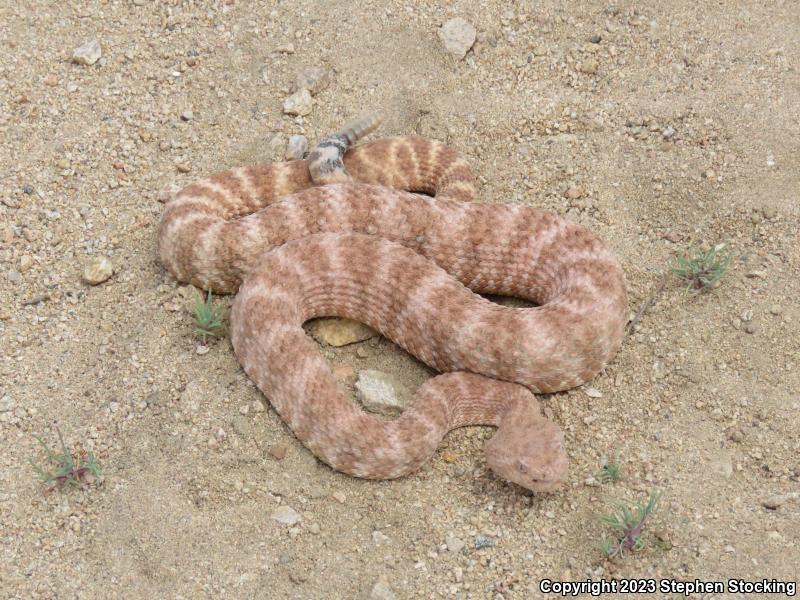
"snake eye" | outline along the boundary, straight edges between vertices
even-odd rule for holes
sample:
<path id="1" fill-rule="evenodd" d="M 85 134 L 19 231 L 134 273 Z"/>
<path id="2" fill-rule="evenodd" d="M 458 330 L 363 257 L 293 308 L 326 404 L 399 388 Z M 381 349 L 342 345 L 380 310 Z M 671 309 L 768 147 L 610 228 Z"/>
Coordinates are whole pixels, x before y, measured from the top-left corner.
<path id="1" fill-rule="evenodd" d="M 527 467 L 524 463 L 520 461 L 518 464 L 518 470 L 523 473 L 527 473 L 528 472 L 528 468 Z"/>

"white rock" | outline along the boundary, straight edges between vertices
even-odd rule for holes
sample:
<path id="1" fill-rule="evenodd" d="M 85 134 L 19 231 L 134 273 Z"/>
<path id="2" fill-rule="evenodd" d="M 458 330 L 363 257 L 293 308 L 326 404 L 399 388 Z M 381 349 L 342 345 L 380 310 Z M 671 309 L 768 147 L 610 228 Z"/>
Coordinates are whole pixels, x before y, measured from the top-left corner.
<path id="1" fill-rule="evenodd" d="M 462 60 L 466 54 L 473 45 L 476 39 L 476 30 L 470 23 L 463 19 L 457 17 L 449 20 L 440 28 L 439 35 L 442 40 L 447 52 Z"/>
<path id="2" fill-rule="evenodd" d="M 401 413 L 405 407 L 404 403 L 399 400 L 396 389 L 398 383 L 390 375 L 374 370 L 362 370 L 355 385 L 357 398 L 368 411 L 391 416 L 395 416 Z"/>
<path id="3" fill-rule="evenodd" d="M 97 40 L 91 40 L 76 48 L 73 52 L 72 59 L 74 63 L 85 65 L 93 65 L 99 60 L 102 54 L 101 48 Z"/>
<path id="4" fill-rule="evenodd" d="M 445 543 L 449 551 L 454 553 L 458 553 L 465 547 L 465 543 L 457 537 L 452 533 L 448 533 L 445 538 Z"/>
<path id="5" fill-rule="evenodd" d="M 0 400 L 0 412 L 10 412 L 15 408 L 15 404 L 11 398 L 12 397 L 5 395 Z"/>
<path id="6" fill-rule="evenodd" d="M 369 600 L 396 600 L 396 596 L 385 580 L 381 579 L 374 584 L 369 594 Z"/>
<path id="7" fill-rule="evenodd" d="M 297 116 L 305 116 L 311 113 L 313 105 L 313 100 L 310 92 L 306 89 L 302 89 L 283 100 L 283 111 L 285 114 Z"/>
<path id="8" fill-rule="evenodd" d="M 300 515 L 293 509 L 287 505 L 281 505 L 271 515 L 272 519 L 280 523 L 291 526 L 297 524 L 301 519 Z"/>
<path id="9" fill-rule="evenodd" d="M 379 545 L 387 543 L 390 541 L 390 538 L 378 530 L 372 531 L 372 539 L 374 544 Z"/>
<path id="10" fill-rule="evenodd" d="M 97 285 L 106 281 L 113 275 L 114 269 L 110 260 L 104 256 L 100 255 L 92 258 L 85 266 L 83 274 L 83 279 L 91 285 Z"/>

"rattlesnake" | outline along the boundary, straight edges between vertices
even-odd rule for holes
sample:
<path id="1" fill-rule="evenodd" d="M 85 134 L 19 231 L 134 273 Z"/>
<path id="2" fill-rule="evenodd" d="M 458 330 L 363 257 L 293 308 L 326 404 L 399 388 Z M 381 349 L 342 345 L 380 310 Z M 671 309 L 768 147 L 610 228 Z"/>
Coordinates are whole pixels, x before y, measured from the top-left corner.
<path id="1" fill-rule="evenodd" d="M 395 478 L 413 471 L 433 454 L 442 437 L 452 428 L 476 423 L 499 426 L 486 448 L 487 463 L 499 476 L 535 491 L 551 490 L 567 476 L 567 461 L 560 428 L 542 416 L 533 392 L 552 392 L 577 386 L 595 375 L 615 353 L 621 343 L 626 312 L 626 295 L 621 267 L 608 250 L 584 228 L 541 209 L 518 205 L 475 203 L 472 170 L 456 152 L 439 142 L 414 136 L 388 138 L 349 148 L 378 123 L 364 119 L 321 142 L 306 160 L 236 168 L 190 184 L 167 204 L 159 226 L 158 250 L 162 263 L 180 280 L 221 293 L 236 293 L 230 318 L 232 346 L 244 369 L 296 435 L 319 458 L 337 470 L 362 478 Z M 422 385 L 410 407 L 397 420 L 386 422 L 364 412 L 341 392 L 328 365 L 300 325 L 317 316 L 343 316 L 367 323 L 442 374 Z M 518 296 L 539 305 L 532 308 L 510 308 L 492 302 L 476 294 Z"/>

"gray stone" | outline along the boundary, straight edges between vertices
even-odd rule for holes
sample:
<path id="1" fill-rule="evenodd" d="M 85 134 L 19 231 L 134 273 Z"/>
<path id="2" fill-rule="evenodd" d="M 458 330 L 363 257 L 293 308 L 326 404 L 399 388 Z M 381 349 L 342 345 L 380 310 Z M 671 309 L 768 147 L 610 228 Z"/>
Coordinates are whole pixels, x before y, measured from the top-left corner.
<path id="1" fill-rule="evenodd" d="M 474 44 L 476 39 L 476 30 L 470 23 L 463 19 L 457 17 L 449 20 L 443 24 L 439 31 L 439 35 L 445 47 L 446 51 L 462 60 L 466 54 Z"/>
<path id="2" fill-rule="evenodd" d="M 374 370 L 366 370 L 359 372 L 358 380 L 355 385 L 357 398 L 368 411 L 390 416 L 396 416 L 402 412 L 405 406 L 399 399 L 396 391 L 397 383 L 390 375 Z"/>

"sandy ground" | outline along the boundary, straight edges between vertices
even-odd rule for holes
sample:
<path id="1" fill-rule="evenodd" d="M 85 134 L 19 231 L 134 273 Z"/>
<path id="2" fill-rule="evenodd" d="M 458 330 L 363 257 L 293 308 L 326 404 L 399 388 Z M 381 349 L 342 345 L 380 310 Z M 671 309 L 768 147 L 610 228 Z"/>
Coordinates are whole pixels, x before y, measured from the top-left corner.
<path id="1" fill-rule="evenodd" d="M 800 560 L 800 339 L 798 209 L 800 177 L 800 9 L 797 2 L 496 2 L 331 2 L 3 2 L 0 7 L 0 590 L 2 598 L 537 598 L 541 578 L 797 579 Z M 382 134 L 417 133 L 443 139 L 469 158 L 480 178 L 482 201 L 541 205 L 581 222 L 609 243 L 625 267 L 633 313 L 654 293 L 673 256 L 695 243 L 727 243 L 735 255 L 729 272 L 711 294 L 692 295 L 672 278 L 606 370 L 590 383 L 602 395 L 576 390 L 544 398 L 547 412 L 564 427 L 571 463 L 570 483 L 555 494 L 532 496 L 491 476 L 480 449 L 492 430 L 476 428 L 451 433 L 424 469 L 394 482 L 365 482 L 331 471 L 301 446 L 244 376 L 225 337 L 200 355 L 183 289 L 155 260 L 154 234 L 160 213 L 159 190 L 229 166 L 281 158 L 289 134 L 305 134 L 312 142 L 351 118 L 376 107 L 390 113 Z M 662 504 L 646 531 L 644 550 L 607 562 L 596 547 L 608 530 L 594 518 L 615 499 L 642 500 L 654 489 L 663 492 Z M 44 461 L 35 433 L 55 444 L 57 426 L 71 446 L 95 453 L 103 476 L 87 488 L 45 492 L 28 461 Z M 431 373 L 384 339 L 323 350 L 334 364 L 391 372 L 412 390 Z M 282 106 L 300 69 L 325 66 L 333 76 L 304 119 L 283 115 Z M 453 16 L 474 24 L 478 40 L 462 61 L 446 52 L 436 31 Z M 110 258 L 116 274 L 94 288 L 82 281 L 83 266 L 99 254 Z M 72 50 L 92 38 L 99 41 L 103 57 L 92 66 L 72 63 Z M 620 450 L 623 476 L 616 484 L 599 484 L 597 470 Z M 280 504 L 293 508 L 301 520 L 290 527 L 271 518 Z M 580 188 L 581 198 L 564 197 L 569 187 Z"/>

